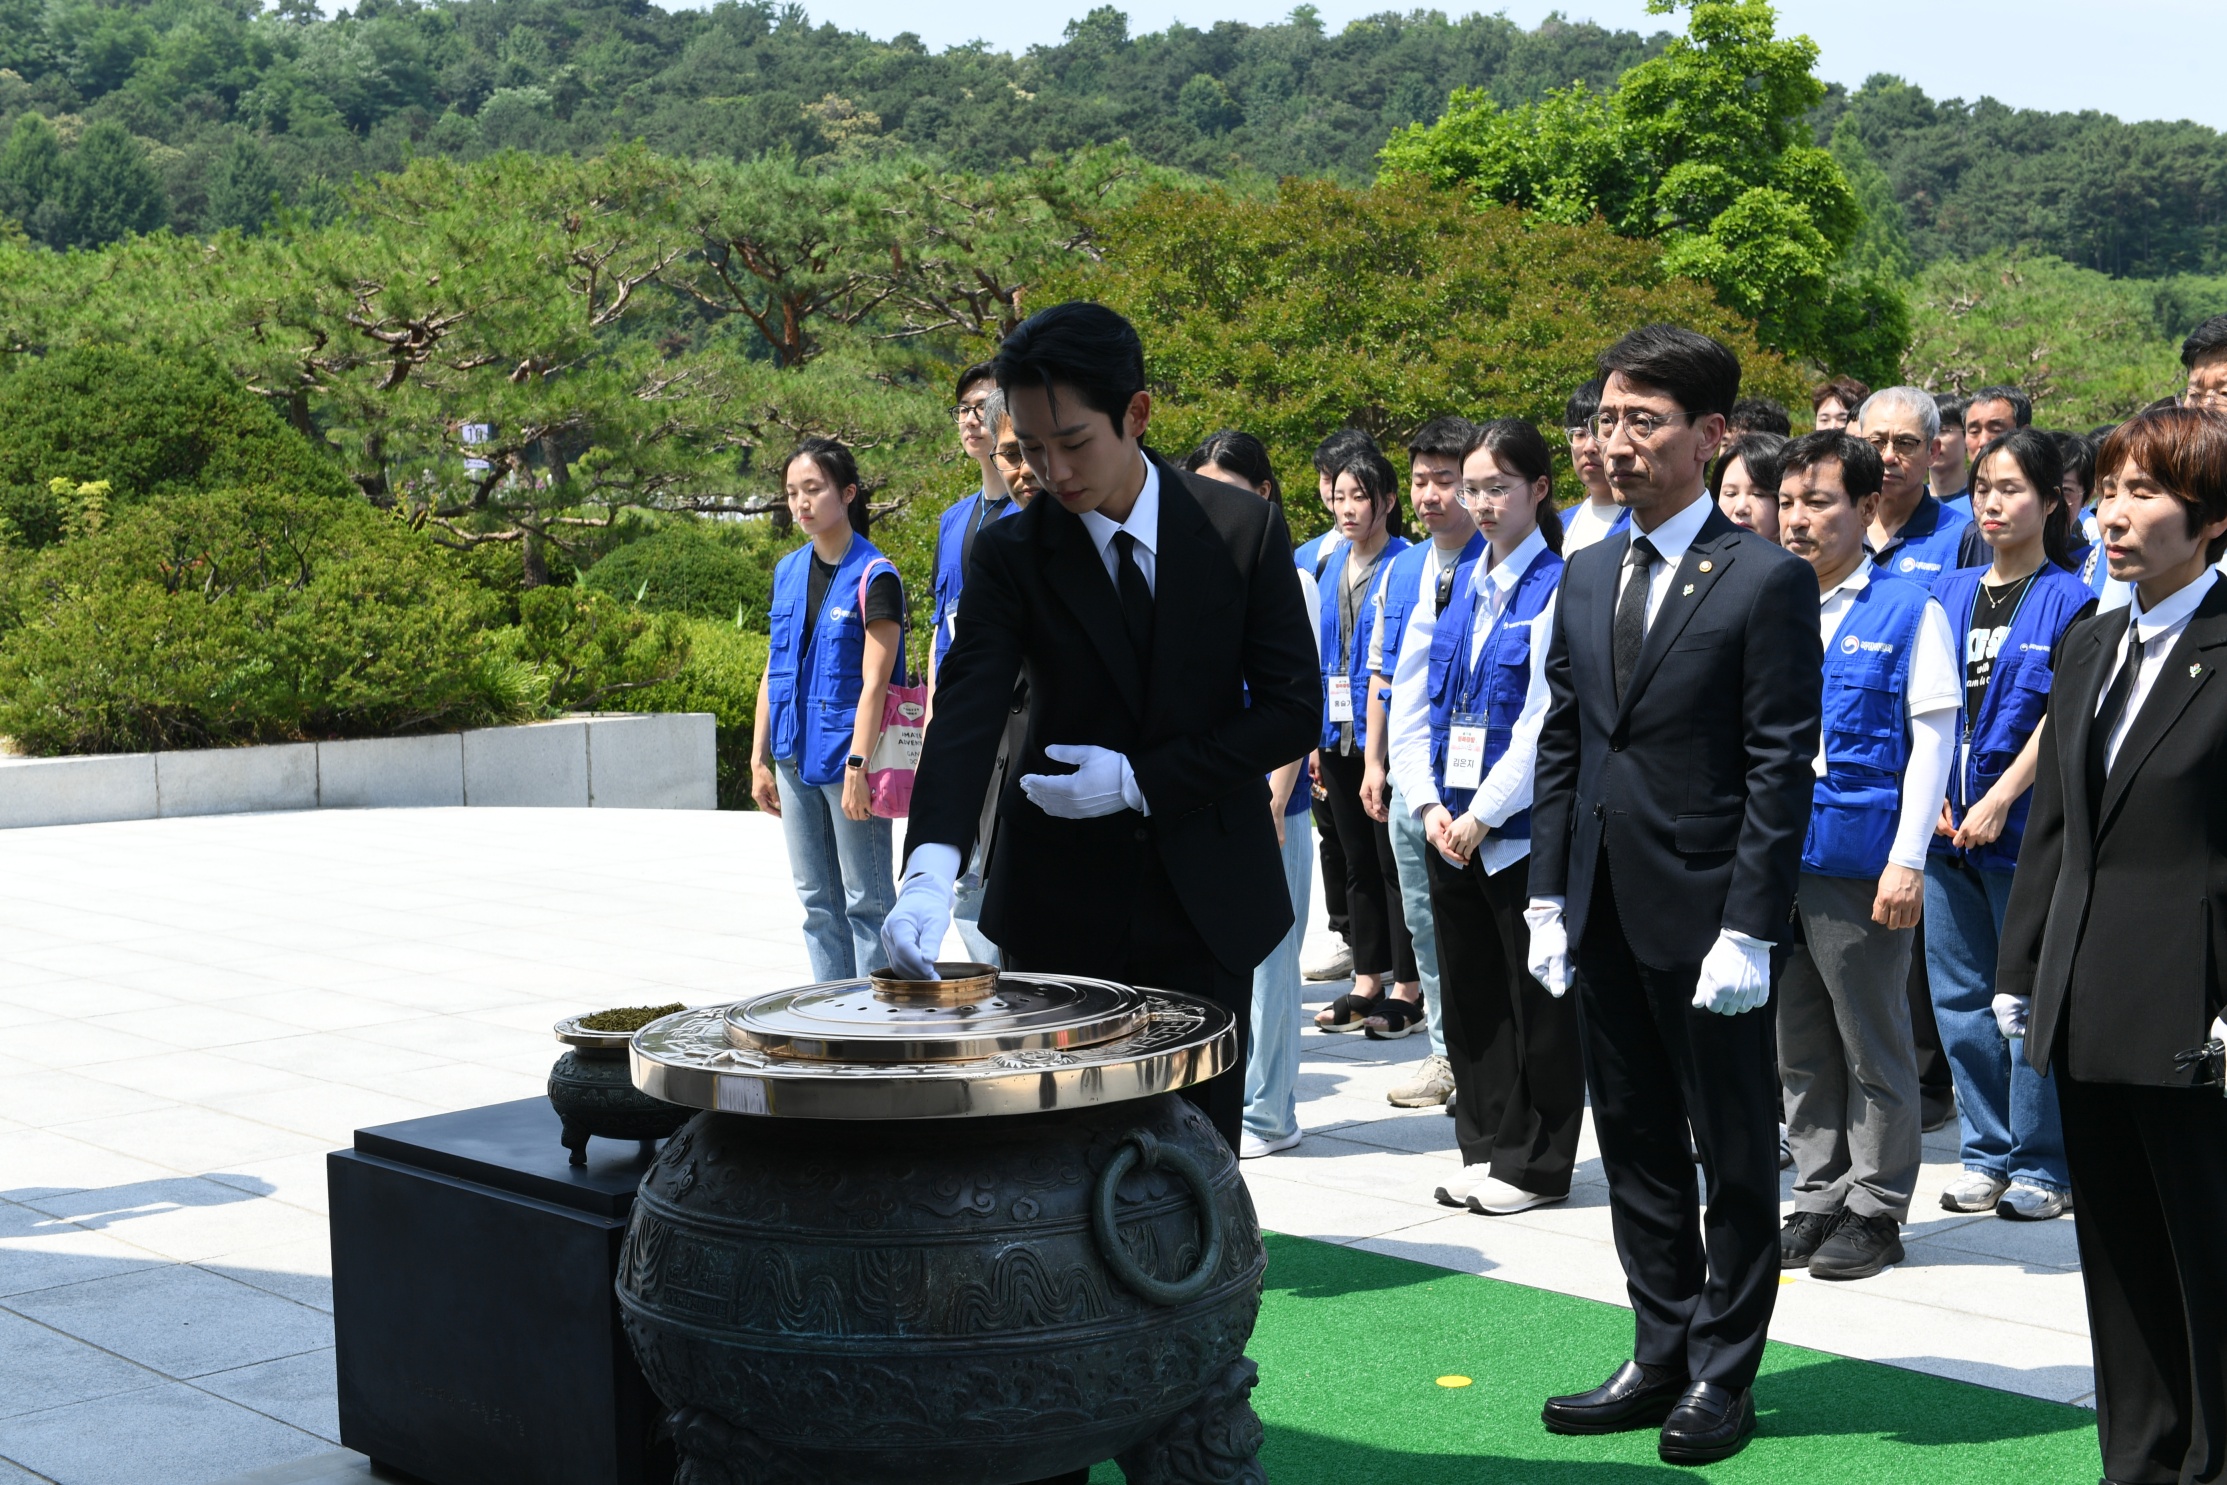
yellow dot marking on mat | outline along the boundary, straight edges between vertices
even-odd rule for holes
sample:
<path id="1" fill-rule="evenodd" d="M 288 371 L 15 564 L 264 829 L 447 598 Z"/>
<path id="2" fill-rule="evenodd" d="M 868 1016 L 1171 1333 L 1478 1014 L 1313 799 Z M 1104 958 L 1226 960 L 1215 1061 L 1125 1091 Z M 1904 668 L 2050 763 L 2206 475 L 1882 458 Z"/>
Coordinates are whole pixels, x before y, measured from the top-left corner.
<path id="1" fill-rule="evenodd" d="M 1779 1278 L 1780 1285 L 1787 1285 L 1796 1282 L 1796 1277 L 1791 1274 L 1782 1274 Z"/>
<path id="2" fill-rule="evenodd" d="M 1471 1386 L 1473 1379 L 1467 1376 L 1456 1374 L 1450 1374 L 1435 1378 L 1437 1385 L 1443 1388 L 1455 1389 Z"/>

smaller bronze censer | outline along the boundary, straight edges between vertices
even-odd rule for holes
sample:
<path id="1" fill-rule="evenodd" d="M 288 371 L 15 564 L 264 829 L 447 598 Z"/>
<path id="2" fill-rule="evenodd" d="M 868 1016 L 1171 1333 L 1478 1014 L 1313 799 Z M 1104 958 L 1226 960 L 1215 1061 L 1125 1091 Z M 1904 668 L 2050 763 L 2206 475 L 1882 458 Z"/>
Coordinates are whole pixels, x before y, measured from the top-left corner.
<path id="1" fill-rule="evenodd" d="M 953 963 L 932 983 L 875 976 L 793 989 L 658 1019 L 633 1038 L 633 1082 L 647 1094 L 703 1110 L 661 1150 L 633 1205 L 616 1284 L 625 1327 L 679 1450 L 677 1485 L 1013 1485 L 1118 1459 L 1131 1485 L 1261 1485 L 1261 1426 L 1248 1401 L 1256 1373 L 1243 1352 L 1257 1316 L 1266 1257 L 1233 1153 L 1179 1089 L 1221 1073 L 1236 1057 L 1231 1013 L 1203 999 L 1098 980 Z"/>
<path id="2" fill-rule="evenodd" d="M 636 1089 L 629 1075 L 628 1052 L 635 1031 L 657 1019 L 685 1009 L 677 1003 L 655 1007 L 618 1008 L 564 1019 L 554 1026 L 555 1037 L 570 1048 L 551 1066 L 547 1096 L 562 1121 L 561 1141 L 570 1154 L 570 1165 L 585 1165 L 588 1141 L 593 1136 L 650 1143 L 669 1137 L 691 1118 L 692 1110 L 661 1101 Z"/>

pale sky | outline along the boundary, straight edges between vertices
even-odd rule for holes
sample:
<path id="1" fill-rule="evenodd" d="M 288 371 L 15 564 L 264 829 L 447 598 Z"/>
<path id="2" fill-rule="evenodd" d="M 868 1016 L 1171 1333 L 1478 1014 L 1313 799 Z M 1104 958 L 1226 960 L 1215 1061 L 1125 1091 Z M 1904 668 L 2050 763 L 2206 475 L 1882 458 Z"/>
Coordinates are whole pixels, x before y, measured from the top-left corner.
<path id="1" fill-rule="evenodd" d="M 2215 0 L 1998 0 L 1985 4 L 1908 0 L 1779 0 L 1781 30 L 1809 34 L 1821 46 L 1820 76 L 1855 88 L 1877 71 L 1898 74 L 1935 98 L 1992 96 L 2012 106 L 2054 110 L 2098 110 L 2128 120 L 2189 118 L 2227 132 L 2227 90 L 2219 79 L 2227 48 L 2227 2 Z M 885 38 L 910 29 L 935 50 L 981 38 L 1003 51 L 1059 41 L 1066 23 L 1093 8 L 1094 0 L 1055 0 L 1018 9 L 909 0 L 805 0 L 812 19 Z M 1170 0 L 1113 0 L 1129 14 L 1132 34 L 1161 30 L 1174 18 L 1201 29 L 1223 19 L 1263 24 L 1289 14 L 1292 0 L 1202 0 L 1179 7 Z M 1640 0 L 1511 0 L 1498 8 L 1527 28 L 1557 8 L 1571 18 L 1644 33 L 1681 27 L 1680 18 L 1650 16 Z M 1357 17 L 1411 7 L 1382 0 L 1317 0 L 1323 23 L 1334 31 Z M 1453 15 L 1484 7 L 1456 4 L 1438 6 Z"/>

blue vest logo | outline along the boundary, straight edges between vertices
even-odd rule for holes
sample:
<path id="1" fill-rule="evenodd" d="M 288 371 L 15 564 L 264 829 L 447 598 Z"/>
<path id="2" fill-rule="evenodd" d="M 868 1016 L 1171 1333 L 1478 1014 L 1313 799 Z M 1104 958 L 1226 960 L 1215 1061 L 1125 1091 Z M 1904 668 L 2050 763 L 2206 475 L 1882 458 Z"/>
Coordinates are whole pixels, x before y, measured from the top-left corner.
<path id="1" fill-rule="evenodd" d="M 1859 651 L 1860 642 L 1856 635 L 1850 634 L 1843 637 L 1840 643 L 1842 654 L 1855 655 Z"/>
<path id="2" fill-rule="evenodd" d="M 1919 565 L 1914 557 L 1905 556 L 1900 563 L 1900 571 L 1906 574 L 1915 571 Z"/>

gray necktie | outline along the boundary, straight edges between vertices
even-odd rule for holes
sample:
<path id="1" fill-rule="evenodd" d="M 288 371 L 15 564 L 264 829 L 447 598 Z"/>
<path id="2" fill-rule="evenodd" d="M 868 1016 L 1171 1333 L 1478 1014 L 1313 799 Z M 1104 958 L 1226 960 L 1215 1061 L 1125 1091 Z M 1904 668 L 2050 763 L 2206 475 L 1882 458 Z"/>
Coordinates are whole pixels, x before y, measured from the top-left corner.
<path id="1" fill-rule="evenodd" d="M 1646 619 L 1652 568 L 1659 559 L 1657 551 L 1646 537 L 1634 535 L 1625 563 L 1631 570 L 1616 607 L 1612 627 L 1613 668 L 1616 696 L 1620 705 L 1636 667 L 1646 634 Z"/>

